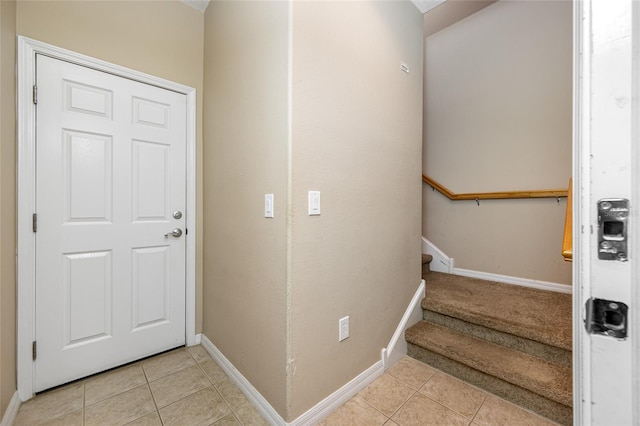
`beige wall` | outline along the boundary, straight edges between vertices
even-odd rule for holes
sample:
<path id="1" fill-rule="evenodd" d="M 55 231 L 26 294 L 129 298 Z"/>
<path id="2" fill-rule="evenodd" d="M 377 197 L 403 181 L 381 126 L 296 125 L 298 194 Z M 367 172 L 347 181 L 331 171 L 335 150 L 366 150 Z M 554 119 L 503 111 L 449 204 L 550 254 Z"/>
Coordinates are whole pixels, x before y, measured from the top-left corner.
<path id="1" fill-rule="evenodd" d="M 211 339 L 287 421 L 292 420 L 380 359 L 380 351 L 388 342 L 420 280 L 420 194 L 422 95 L 422 16 L 409 2 L 323 2 L 213 2 L 204 15 L 177 2 L 98 2 L 20 1 L 17 8 L 17 25 L 19 34 L 195 87 L 199 95 L 198 156 L 198 187 L 202 194 L 198 219 L 204 242 L 198 249 L 198 265 L 203 265 L 202 311 L 202 332 Z M 311 189 L 322 190 L 322 217 L 309 217 L 306 213 L 306 191 Z M 340 344 L 337 340 L 337 321 L 343 315 L 351 315 L 351 337 Z M 275 193 L 275 219 L 263 218 L 264 193 Z M 410 75 L 400 72 L 401 60 L 411 67 Z"/>
<path id="2" fill-rule="evenodd" d="M 0 227 L 3 231 L 0 235 L 0 420 L 3 417 L 8 405 L 16 390 L 16 313 L 15 258 L 16 236 L 15 213 L 15 172 L 16 168 L 15 117 L 16 112 L 15 103 L 15 48 L 16 6 L 15 2 L 2 0 L 0 4 L 0 201 Z"/>
<path id="3" fill-rule="evenodd" d="M 204 333 L 280 414 L 286 412 L 285 396 L 287 269 L 287 234 L 288 70 L 288 3 L 283 1 L 212 1 L 205 14 L 205 85 L 204 210 L 206 215 L 204 223 Z M 266 193 L 274 193 L 275 213 L 273 220 L 264 218 L 264 197 Z"/>
<path id="4" fill-rule="evenodd" d="M 457 193 L 510 190 L 567 188 L 571 170 L 572 113 L 572 4 L 568 1 L 500 1 L 425 39 L 425 115 L 424 126 L 425 144 L 423 164 L 425 173 Z M 477 206 L 474 202 L 451 202 L 425 185 L 423 189 L 423 234 L 455 260 L 455 267 L 566 284 L 571 284 L 571 265 L 563 262 L 561 255 L 562 233 L 566 201 L 546 200 L 486 201 Z"/>
<path id="5" fill-rule="evenodd" d="M 294 419 L 380 359 L 380 350 L 387 345 L 420 281 L 421 159 L 423 30 L 423 17 L 410 2 L 320 2 L 293 2 L 293 92 L 292 199 L 293 219 L 291 224 L 292 250 L 290 317 L 290 357 L 295 363 L 295 372 L 289 380 L 289 420 Z M 321 190 L 322 216 L 307 215 L 307 190 Z M 338 343 L 338 319 L 350 315 L 350 338 Z M 409 75 L 400 70 L 401 61 L 410 67 Z"/>
<path id="6" fill-rule="evenodd" d="M 288 422 L 296 418 L 380 359 L 380 350 L 387 345 L 420 281 L 420 192 L 422 96 L 422 16 L 410 2 L 294 2 L 289 10 L 288 2 L 212 2 L 205 15 L 205 212 L 205 235 L 204 332 Z M 307 216 L 307 190 L 322 191 L 322 216 Z M 351 337 L 339 344 L 337 332 L 339 317 L 351 316 Z M 263 194 L 275 193 L 275 219 L 263 219 Z M 400 72 L 400 61 L 410 64 L 411 74 Z"/>
<path id="7" fill-rule="evenodd" d="M 195 88 L 197 92 L 197 176 L 196 180 L 197 194 L 197 204 L 196 219 L 199 232 L 196 238 L 196 332 L 200 333 L 202 326 L 202 141 L 203 53 L 204 14 L 178 1 L 58 1 L 54 0 L 40 1 L 19 0 L 17 10 L 17 34 L 160 77 Z"/>

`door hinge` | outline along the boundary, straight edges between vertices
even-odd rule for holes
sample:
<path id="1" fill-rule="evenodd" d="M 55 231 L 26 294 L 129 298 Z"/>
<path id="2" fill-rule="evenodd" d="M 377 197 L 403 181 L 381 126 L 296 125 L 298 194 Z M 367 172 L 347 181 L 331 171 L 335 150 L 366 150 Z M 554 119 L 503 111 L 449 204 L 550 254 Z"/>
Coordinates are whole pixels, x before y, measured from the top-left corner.
<path id="1" fill-rule="evenodd" d="M 37 85 L 34 85 L 33 88 L 33 103 L 37 105 L 38 101 L 37 94 Z"/>
<path id="2" fill-rule="evenodd" d="M 37 342 L 35 341 L 33 341 L 32 346 L 32 360 L 35 361 L 37 357 Z"/>
<path id="3" fill-rule="evenodd" d="M 37 221 L 37 213 L 34 213 L 32 217 L 32 229 L 35 234 L 37 231 L 37 226 L 38 228 Z"/>

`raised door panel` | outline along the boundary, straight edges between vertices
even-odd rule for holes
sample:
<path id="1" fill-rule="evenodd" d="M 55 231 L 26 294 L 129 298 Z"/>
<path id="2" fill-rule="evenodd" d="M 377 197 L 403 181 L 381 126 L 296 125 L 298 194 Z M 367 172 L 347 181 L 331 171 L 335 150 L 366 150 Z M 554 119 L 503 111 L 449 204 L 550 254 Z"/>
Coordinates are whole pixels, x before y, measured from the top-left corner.
<path id="1" fill-rule="evenodd" d="M 169 189 L 170 174 L 169 170 L 170 162 L 170 147 L 165 144 L 146 141 L 133 140 L 133 149 L 132 173 L 133 179 L 133 215 L 134 221 L 162 220 L 168 220 L 170 194 Z"/>
<path id="2" fill-rule="evenodd" d="M 137 248 L 132 250 L 133 256 L 132 263 L 133 267 L 132 278 L 132 306 L 133 330 L 160 324 L 169 320 L 168 305 L 169 287 L 169 261 L 170 249 L 167 245 L 159 247 Z"/>
<path id="3" fill-rule="evenodd" d="M 64 348 L 79 344 L 85 344 L 93 340 L 111 337 L 112 329 L 112 285 L 112 257 L 110 251 L 99 252 L 77 253 L 63 255 L 62 281 L 63 291 L 63 316 Z"/>
<path id="4" fill-rule="evenodd" d="M 111 119 L 113 115 L 113 92 L 105 88 L 96 87 L 78 82 L 67 80 L 63 80 L 64 94 L 64 108 L 66 111 L 93 115 Z"/>
<path id="5" fill-rule="evenodd" d="M 170 120 L 170 105 L 153 100 L 140 98 L 141 97 L 132 97 L 133 115 L 133 123 L 142 125 L 158 127 L 159 128 L 168 129 Z"/>
<path id="6" fill-rule="evenodd" d="M 83 132 L 64 130 L 63 135 L 64 143 L 63 166 L 65 185 L 64 192 L 65 222 L 110 222 L 112 215 L 112 185 L 113 167 L 112 140 L 111 136 L 105 135 L 91 134 Z"/>

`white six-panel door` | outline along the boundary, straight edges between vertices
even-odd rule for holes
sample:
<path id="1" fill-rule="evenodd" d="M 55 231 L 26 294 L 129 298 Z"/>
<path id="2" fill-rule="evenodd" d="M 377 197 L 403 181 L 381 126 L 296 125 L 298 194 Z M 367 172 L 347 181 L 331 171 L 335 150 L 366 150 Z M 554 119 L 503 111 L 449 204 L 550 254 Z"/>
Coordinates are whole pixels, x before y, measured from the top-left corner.
<path id="1" fill-rule="evenodd" d="M 37 358 L 35 362 L 35 390 L 38 391 L 168 349 L 185 344 L 185 236 L 165 235 L 177 228 L 185 232 L 186 202 L 186 95 L 180 94 L 38 54 L 37 59 L 36 201 L 37 219 L 36 246 L 36 325 Z"/>

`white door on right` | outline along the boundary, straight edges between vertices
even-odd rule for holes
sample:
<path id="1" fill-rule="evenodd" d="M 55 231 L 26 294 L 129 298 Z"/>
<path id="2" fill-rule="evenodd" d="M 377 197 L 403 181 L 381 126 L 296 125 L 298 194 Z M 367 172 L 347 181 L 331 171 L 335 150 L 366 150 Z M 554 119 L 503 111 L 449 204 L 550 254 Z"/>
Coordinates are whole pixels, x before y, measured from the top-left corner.
<path id="1" fill-rule="evenodd" d="M 574 425 L 640 425 L 640 320 L 638 316 L 640 304 L 640 207 L 637 203 L 640 199 L 640 110 L 639 106 L 640 82 L 639 32 L 640 28 L 640 2 L 632 0 L 586 0 L 574 2 L 576 35 L 576 72 L 574 76 L 576 92 L 576 118 L 574 150 L 575 167 L 574 188 L 574 304 Z"/>

